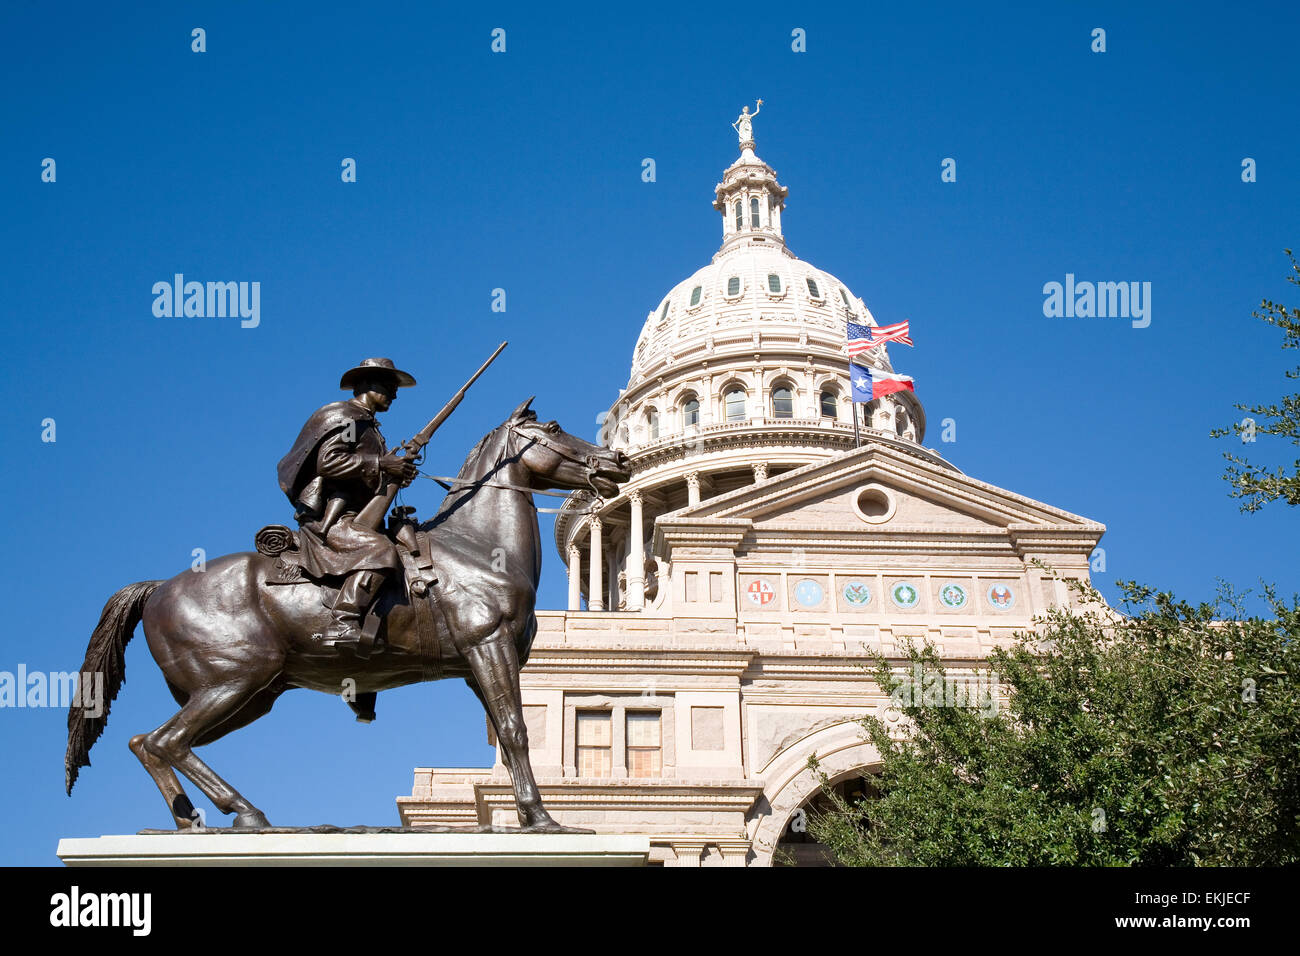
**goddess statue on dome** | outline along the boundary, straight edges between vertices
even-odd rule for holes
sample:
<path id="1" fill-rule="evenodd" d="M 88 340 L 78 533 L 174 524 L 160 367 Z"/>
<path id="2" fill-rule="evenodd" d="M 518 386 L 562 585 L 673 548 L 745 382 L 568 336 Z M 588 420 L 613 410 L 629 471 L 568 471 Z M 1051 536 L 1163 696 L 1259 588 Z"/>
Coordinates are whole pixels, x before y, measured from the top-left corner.
<path id="1" fill-rule="evenodd" d="M 747 104 L 742 107 L 742 113 L 732 125 L 739 135 L 740 147 L 753 146 L 752 119 L 757 116 L 761 108 L 762 98 L 757 100 L 755 112 L 750 115 Z"/>

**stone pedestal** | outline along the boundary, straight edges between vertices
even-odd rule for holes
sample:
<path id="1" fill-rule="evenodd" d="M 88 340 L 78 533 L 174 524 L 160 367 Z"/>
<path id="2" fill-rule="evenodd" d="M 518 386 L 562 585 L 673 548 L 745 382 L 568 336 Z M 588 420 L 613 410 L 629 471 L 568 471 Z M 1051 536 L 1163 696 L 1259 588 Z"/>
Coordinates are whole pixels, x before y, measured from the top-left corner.
<path id="1" fill-rule="evenodd" d="M 242 834 L 227 832 L 110 835 L 93 838 L 66 838 L 59 841 L 57 854 L 67 867 L 98 866 L 624 866 L 644 866 L 648 860 L 649 840 L 646 836 L 591 834 L 457 833 L 322 833 L 300 832 Z"/>

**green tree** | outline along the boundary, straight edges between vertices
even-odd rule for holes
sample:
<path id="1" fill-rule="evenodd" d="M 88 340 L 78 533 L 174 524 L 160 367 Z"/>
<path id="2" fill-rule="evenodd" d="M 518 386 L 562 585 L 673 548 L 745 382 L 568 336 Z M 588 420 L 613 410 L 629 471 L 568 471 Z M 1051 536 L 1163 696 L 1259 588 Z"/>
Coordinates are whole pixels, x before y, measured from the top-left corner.
<path id="1" fill-rule="evenodd" d="M 1296 461 L 1290 472 L 1280 466 L 1273 472 L 1232 454 L 1224 453 L 1228 463 L 1223 478 L 1232 485 L 1231 497 L 1241 498 L 1241 511 L 1253 513 L 1274 500 L 1282 499 L 1291 505 L 1300 504 L 1300 460 Z M 1236 409 L 1249 413 L 1245 419 L 1226 428 L 1212 430 L 1211 437 L 1236 436 L 1244 442 L 1253 442 L 1259 434 L 1288 436 L 1293 444 L 1300 445 L 1300 394 L 1284 395 L 1279 403 L 1264 405 L 1235 404 Z M 1252 315 L 1282 330 L 1284 334 L 1282 349 L 1300 348 L 1300 310 L 1264 299 Z M 1286 278 L 1293 284 L 1300 285 L 1300 264 L 1288 248 L 1292 274 Z M 1300 368 L 1285 372 L 1287 379 L 1300 378 Z"/>
<path id="2" fill-rule="evenodd" d="M 882 756 L 877 797 L 850 804 L 839 796 L 814 759 L 809 760 L 833 809 L 808 816 L 809 831 L 844 865 L 1143 865 L 1274 865 L 1300 862 L 1300 698 L 1296 686 L 1300 609 L 1264 592 L 1273 616 L 1247 618 L 1237 597 L 1224 593 L 1215 604 L 1195 607 L 1133 583 L 1122 583 L 1127 617 L 1109 610 L 1089 585 L 1070 583 L 1087 603 L 1072 610 L 1057 608 L 1041 619 L 1039 631 L 989 655 L 1002 703 L 994 716 L 981 708 L 937 705 L 914 685 L 918 666 L 925 682 L 948 678 L 933 647 L 907 647 L 901 674 L 882 656 L 874 661 L 875 680 L 897 702 L 903 734 L 875 716 L 863 719 L 865 733 Z"/>

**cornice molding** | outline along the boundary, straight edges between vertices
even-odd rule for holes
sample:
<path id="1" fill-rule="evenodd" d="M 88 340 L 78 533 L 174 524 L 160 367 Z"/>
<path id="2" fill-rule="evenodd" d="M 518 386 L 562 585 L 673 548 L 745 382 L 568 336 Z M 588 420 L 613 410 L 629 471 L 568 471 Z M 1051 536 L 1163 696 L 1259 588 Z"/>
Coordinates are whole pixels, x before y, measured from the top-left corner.
<path id="1" fill-rule="evenodd" d="M 738 644 L 684 645 L 678 642 L 657 644 L 625 644 L 602 643 L 597 646 L 556 642 L 548 635 L 534 642 L 523 676 L 530 678 L 545 674 L 596 674 L 604 676 L 673 677 L 700 676 L 716 678 L 738 679 L 748 668 L 758 649 Z M 672 622 L 665 620 L 665 634 L 669 631 Z"/>

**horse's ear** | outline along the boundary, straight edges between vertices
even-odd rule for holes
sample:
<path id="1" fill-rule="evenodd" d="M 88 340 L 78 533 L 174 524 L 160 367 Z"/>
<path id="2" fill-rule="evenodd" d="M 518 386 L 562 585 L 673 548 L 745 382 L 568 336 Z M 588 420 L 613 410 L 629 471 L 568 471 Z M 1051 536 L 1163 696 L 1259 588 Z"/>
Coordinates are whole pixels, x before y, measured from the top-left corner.
<path id="1" fill-rule="evenodd" d="M 535 412 L 529 408 L 536 395 L 530 397 L 517 408 L 514 411 L 510 416 L 510 420 L 529 419 L 534 421 L 537 417 Z"/>

